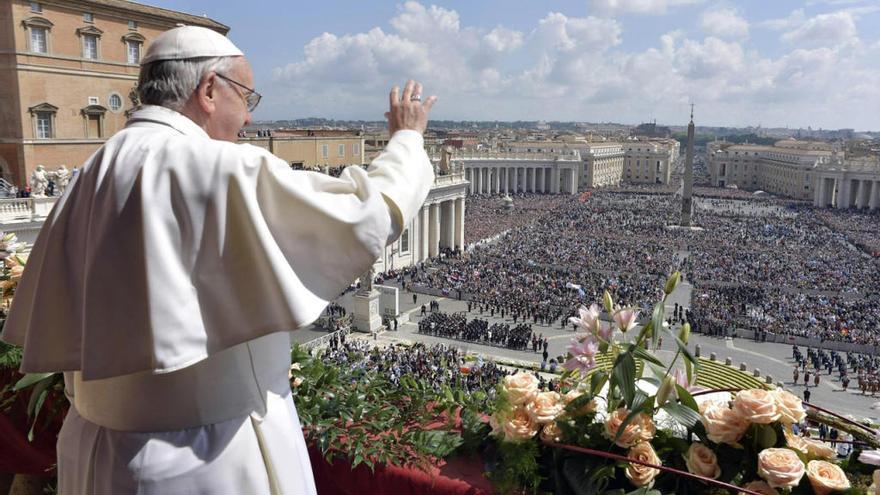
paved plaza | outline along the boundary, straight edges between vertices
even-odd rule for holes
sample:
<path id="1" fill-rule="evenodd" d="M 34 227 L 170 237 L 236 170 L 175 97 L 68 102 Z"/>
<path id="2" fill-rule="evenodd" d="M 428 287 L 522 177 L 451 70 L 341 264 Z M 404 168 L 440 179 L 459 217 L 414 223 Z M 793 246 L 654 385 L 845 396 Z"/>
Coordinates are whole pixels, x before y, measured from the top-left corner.
<path id="1" fill-rule="evenodd" d="M 489 312 L 480 313 L 475 307 L 468 313 L 467 302 L 444 297 L 437 297 L 416 293 L 416 303 L 413 304 L 413 292 L 399 290 L 401 320 L 410 320 L 399 325 L 397 332 L 387 331 L 378 336 L 377 343 L 402 342 L 439 343 L 455 346 L 465 351 L 479 353 L 491 359 L 518 361 L 540 364 L 542 357 L 540 352 L 519 351 L 501 347 L 447 339 L 418 333 L 421 305 L 436 299 L 440 304 L 440 310 L 447 313 L 465 312 L 468 319 L 481 318 L 493 323 L 499 322 L 514 325 L 513 319 L 490 316 Z M 742 363 L 746 363 L 749 373 L 756 368 L 760 370 L 762 376 L 771 375 L 775 382 L 782 381 L 787 389 L 802 397 L 804 383 L 792 384 L 794 364 L 791 345 L 768 343 L 758 343 L 750 340 L 713 337 L 692 333 L 688 344 L 692 351 L 699 344 L 703 358 L 715 353 L 719 361 L 723 362 L 729 357 L 737 368 Z M 810 386 L 811 402 L 839 413 L 853 416 L 858 419 L 869 418 L 876 423 L 880 422 L 880 411 L 870 408 L 880 397 L 863 396 L 851 382 L 849 390 L 843 391 L 837 376 L 823 373 L 818 387 Z M 548 353 L 551 358 L 566 354 L 566 349 L 573 335 L 571 324 L 562 329 L 558 323 L 554 325 L 533 324 L 533 332 L 545 335 L 549 340 Z M 692 287 L 683 282 L 667 301 L 670 313 L 675 302 L 687 305 Z M 294 333 L 294 341 L 307 342 L 328 334 L 325 330 L 313 326 Z M 659 358 L 667 362 L 673 358 L 676 345 L 666 338 L 657 354 Z M 348 293 L 337 301 L 349 311 L 353 308 L 351 298 L 354 293 Z M 373 337 L 363 334 L 356 334 L 353 338 L 372 339 Z"/>

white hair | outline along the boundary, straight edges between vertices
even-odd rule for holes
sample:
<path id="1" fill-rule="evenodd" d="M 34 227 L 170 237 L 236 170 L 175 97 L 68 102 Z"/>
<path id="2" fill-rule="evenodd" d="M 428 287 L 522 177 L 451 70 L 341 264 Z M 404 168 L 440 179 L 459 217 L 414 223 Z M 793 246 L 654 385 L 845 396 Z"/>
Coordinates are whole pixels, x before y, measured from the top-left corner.
<path id="1" fill-rule="evenodd" d="M 140 103 L 146 105 L 157 105 L 180 111 L 195 91 L 204 76 L 209 72 L 213 71 L 223 74 L 232 69 L 235 57 L 205 57 L 185 60 L 162 60 L 149 63 L 142 66 L 140 71 L 137 91 Z"/>

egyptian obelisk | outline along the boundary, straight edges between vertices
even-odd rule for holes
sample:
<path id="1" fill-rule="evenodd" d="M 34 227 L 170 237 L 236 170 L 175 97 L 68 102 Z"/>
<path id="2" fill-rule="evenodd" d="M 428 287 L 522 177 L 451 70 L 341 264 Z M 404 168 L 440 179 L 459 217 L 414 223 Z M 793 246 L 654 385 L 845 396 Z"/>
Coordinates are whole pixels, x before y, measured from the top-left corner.
<path id="1" fill-rule="evenodd" d="M 691 106 L 691 119 L 688 126 L 688 138 L 686 154 L 685 171 L 683 181 L 681 218 L 680 227 L 691 227 L 692 205 L 693 173 L 694 147 L 694 138 L 695 128 L 693 120 L 693 103 Z"/>

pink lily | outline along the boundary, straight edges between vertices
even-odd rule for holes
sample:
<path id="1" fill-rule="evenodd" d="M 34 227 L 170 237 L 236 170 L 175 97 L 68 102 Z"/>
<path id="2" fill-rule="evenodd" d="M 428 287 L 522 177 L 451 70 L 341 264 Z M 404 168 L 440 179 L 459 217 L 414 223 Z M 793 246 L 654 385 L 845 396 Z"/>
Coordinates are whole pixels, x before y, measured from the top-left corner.
<path id="1" fill-rule="evenodd" d="M 639 310 L 629 309 L 621 309 L 614 313 L 613 317 L 612 317 L 618 328 L 624 333 L 636 326 Z"/>
<path id="2" fill-rule="evenodd" d="M 571 357 L 562 365 L 565 369 L 573 371 L 579 371 L 584 374 L 596 366 L 595 356 L 599 349 L 599 344 L 595 341 L 589 338 L 581 342 L 574 341 L 568 348 Z"/>

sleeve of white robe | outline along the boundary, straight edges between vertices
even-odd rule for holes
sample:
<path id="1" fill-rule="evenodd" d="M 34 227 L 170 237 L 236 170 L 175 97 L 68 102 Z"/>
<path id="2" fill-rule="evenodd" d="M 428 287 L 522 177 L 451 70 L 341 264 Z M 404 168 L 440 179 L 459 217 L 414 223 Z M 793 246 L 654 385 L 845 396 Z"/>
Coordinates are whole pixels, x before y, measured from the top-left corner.
<path id="1" fill-rule="evenodd" d="M 81 370 L 84 379 L 96 379 L 147 370 L 169 372 L 186 367 L 220 350 L 273 332 L 294 330 L 317 319 L 328 301 L 335 299 L 356 277 L 366 271 L 423 204 L 433 181 L 433 170 L 418 132 L 398 131 L 367 171 L 349 166 L 338 179 L 314 172 L 292 171 L 286 163 L 264 149 L 146 129 L 128 129 L 112 139 L 85 165 L 75 186 L 48 218 L 30 257 L 2 338 L 24 347 L 23 372 Z"/>

